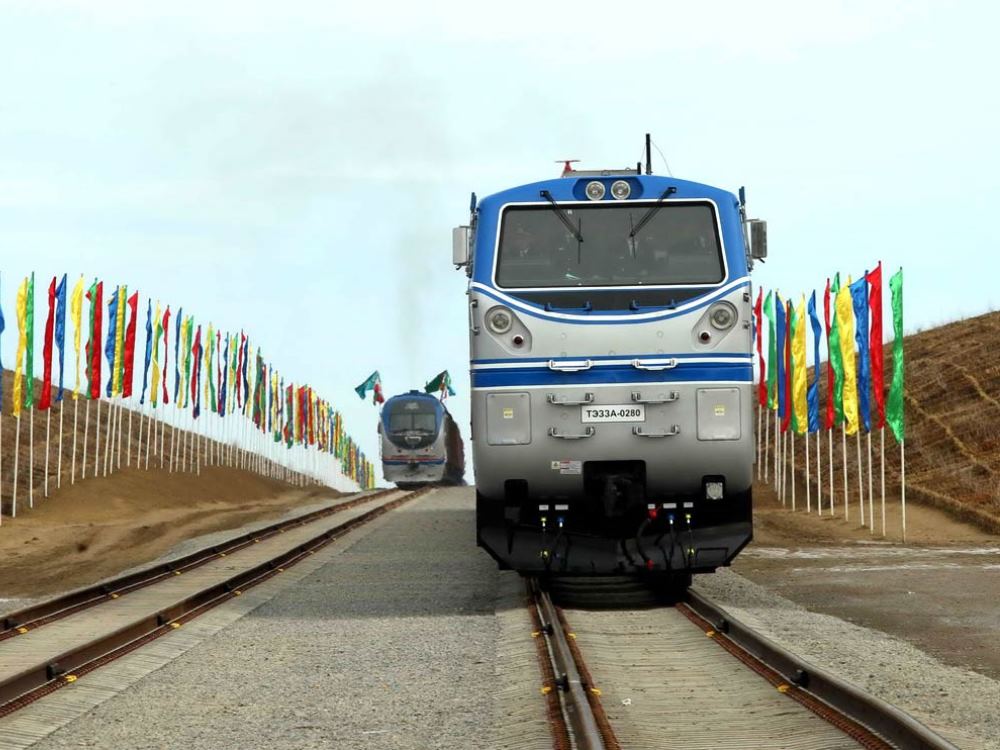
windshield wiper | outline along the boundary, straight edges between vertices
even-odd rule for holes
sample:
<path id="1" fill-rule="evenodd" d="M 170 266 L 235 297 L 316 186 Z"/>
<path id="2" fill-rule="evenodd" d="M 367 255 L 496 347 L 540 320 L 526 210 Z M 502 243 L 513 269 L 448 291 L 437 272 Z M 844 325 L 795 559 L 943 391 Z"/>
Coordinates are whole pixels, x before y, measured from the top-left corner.
<path id="1" fill-rule="evenodd" d="M 581 231 L 578 227 L 574 227 L 572 223 L 561 206 L 557 203 L 548 190 L 540 190 L 540 196 L 550 202 L 552 209 L 563 224 L 576 240 L 579 244 L 584 241 Z"/>
<path id="2" fill-rule="evenodd" d="M 653 217 L 662 206 L 667 197 L 677 191 L 677 187 L 671 186 L 666 189 L 653 206 L 651 206 L 635 226 L 631 230 L 629 234 L 630 246 L 636 235 Z"/>

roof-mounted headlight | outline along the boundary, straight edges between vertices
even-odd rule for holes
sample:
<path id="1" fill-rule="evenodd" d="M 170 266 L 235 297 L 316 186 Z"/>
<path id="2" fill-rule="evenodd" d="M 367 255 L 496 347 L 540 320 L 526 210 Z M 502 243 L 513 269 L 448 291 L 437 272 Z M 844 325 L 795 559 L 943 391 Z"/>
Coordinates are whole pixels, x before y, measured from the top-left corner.
<path id="1" fill-rule="evenodd" d="M 587 183 L 585 191 L 587 198 L 593 201 L 598 201 L 604 198 L 606 191 L 605 185 L 601 181 L 594 180 Z"/>
<path id="2" fill-rule="evenodd" d="M 611 193 L 613 198 L 617 200 L 625 200 L 630 196 L 631 188 L 628 182 L 624 180 L 617 180 L 611 184 Z"/>

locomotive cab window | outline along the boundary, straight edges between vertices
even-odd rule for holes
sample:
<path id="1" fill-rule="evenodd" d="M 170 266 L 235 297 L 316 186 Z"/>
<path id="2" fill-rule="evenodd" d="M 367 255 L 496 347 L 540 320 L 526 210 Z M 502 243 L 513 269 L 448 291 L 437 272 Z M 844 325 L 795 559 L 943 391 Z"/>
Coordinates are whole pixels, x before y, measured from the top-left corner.
<path id="1" fill-rule="evenodd" d="M 394 403 L 388 417 L 388 432 L 397 433 L 409 431 L 432 433 L 436 432 L 436 412 L 433 404 L 419 401 L 407 401 Z"/>
<path id="2" fill-rule="evenodd" d="M 715 211 L 712 204 L 704 202 L 668 202 L 659 204 L 643 225 L 642 220 L 657 204 L 648 202 L 604 204 L 567 204 L 560 207 L 576 231 L 571 233 L 552 206 L 517 206 L 506 209 L 503 214 L 495 278 L 498 287 L 513 289 L 640 286 L 696 285 L 721 283 L 725 273 Z"/>

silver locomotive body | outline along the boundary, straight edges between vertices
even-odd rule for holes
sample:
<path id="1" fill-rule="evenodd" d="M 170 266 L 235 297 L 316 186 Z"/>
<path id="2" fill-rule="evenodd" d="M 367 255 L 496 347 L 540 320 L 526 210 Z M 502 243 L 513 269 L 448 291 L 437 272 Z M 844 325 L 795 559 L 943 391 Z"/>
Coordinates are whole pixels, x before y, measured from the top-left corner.
<path id="1" fill-rule="evenodd" d="M 383 407 L 379 423 L 382 466 L 384 478 L 402 488 L 410 488 L 433 484 L 462 484 L 464 472 L 464 457 L 462 441 L 457 427 L 444 405 L 432 396 L 415 391 L 388 399 Z"/>
<path id="2" fill-rule="evenodd" d="M 672 575 L 681 581 L 729 562 L 751 538 L 751 489 L 753 452 L 750 282 L 741 208 L 731 194 L 694 183 L 647 176 L 579 178 L 569 177 L 514 189 L 483 200 L 475 212 L 469 288 L 473 452 L 476 472 L 478 541 L 502 566 L 529 572 L 604 574 L 640 570 Z M 626 183 L 633 199 L 605 196 L 620 182 Z M 589 193 L 592 182 L 605 184 L 600 199 Z"/>

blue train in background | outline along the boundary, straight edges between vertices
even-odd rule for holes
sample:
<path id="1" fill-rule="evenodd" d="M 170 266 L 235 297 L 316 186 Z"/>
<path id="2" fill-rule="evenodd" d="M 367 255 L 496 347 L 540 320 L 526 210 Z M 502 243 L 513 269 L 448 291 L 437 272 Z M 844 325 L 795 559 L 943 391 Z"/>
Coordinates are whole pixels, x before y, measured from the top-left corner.
<path id="1" fill-rule="evenodd" d="M 464 485 L 464 447 L 459 429 L 444 404 L 435 397 L 415 390 L 388 399 L 382 407 L 378 428 L 380 438 L 383 476 L 388 481 L 393 482 L 402 489 L 410 489 L 428 485 Z"/>
<path id="2" fill-rule="evenodd" d="M 752 317 L 750 271 L 754 260 L 766 256 L 766 224 L 746 217 L 743 197 L 704 184 L 651 174 L 648 168 L 588 172 L 566 169 L 561 178 L 518 186 L 472 202 L 470 224 L 453 230 L 453 263 L 467 271 L 471 382 L 471 436 L 477 488 L 476 509 L 478 543 L 503 567 L 534 574 L 601 575 L 644 571 L 686 588 L 693 574 L 726 565 L 752 538 L 751 485 L 754 444 L 752 419 Z"/>

